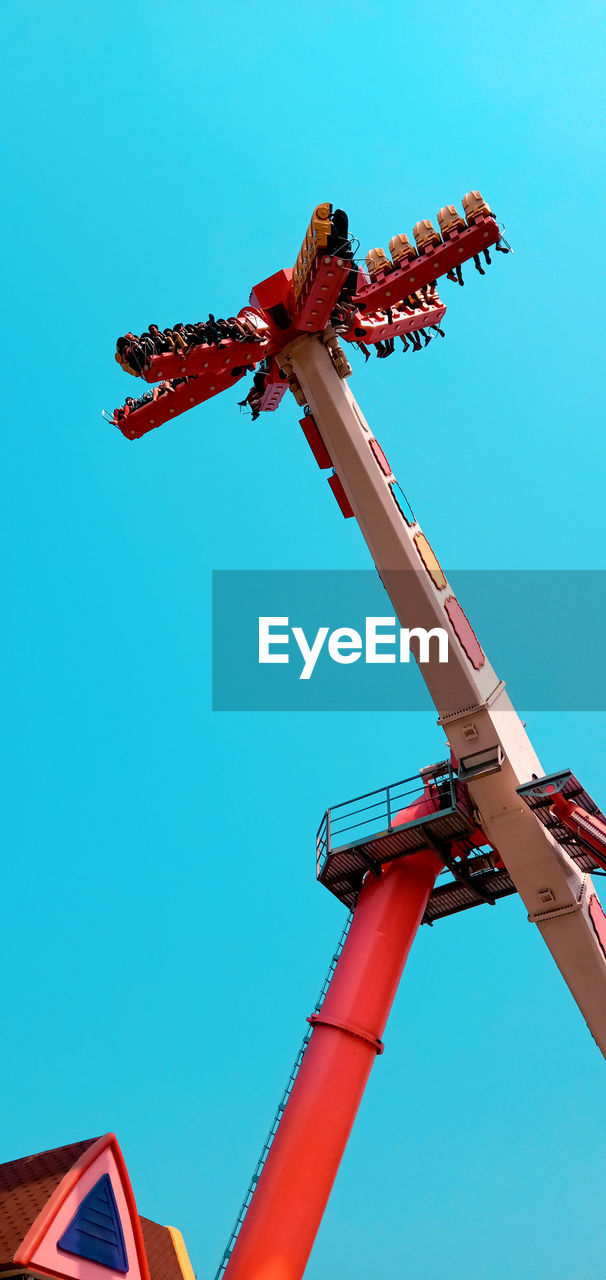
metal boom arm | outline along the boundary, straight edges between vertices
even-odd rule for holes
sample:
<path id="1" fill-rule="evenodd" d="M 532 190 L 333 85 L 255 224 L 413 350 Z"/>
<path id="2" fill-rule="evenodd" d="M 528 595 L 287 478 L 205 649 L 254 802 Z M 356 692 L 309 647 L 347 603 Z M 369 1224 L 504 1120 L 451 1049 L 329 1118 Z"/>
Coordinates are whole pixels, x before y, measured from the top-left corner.
<path id="1" fill-rule="evenodd" d="M 284 353 L 292 365 L 341 484 L 402 626 L 443 627 L 449 635 L 449 661 L 441 665 L 435 656 L 421 668 L 450 745 L 459 762 L 488 840 L 498 849 L 533 922 L 537 925 L 601 1050 L 606 1056 L 606 957 L 588 909 L 596 894 L 592 884 L 521 800 L 516 787 L 543 772 L 529 738 L 501 682 L 490 665 L 418 524 L 406 521 L 393 495 L 395 478 L 346 382 L 339 376 L 320 336 L 296 340 Z"/>

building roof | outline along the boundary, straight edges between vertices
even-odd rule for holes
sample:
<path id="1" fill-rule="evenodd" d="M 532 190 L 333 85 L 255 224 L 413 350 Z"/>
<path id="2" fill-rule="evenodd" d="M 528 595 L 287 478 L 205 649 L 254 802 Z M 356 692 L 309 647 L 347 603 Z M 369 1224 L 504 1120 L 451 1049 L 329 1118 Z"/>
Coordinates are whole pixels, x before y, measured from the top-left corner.
<path id="1" fill-rule="evenodd" d="M 12 1268 L 14 1255 L 22 1241 L 64 1176 L 81 1156 L 97 1139 L 93 1138 L 11 1161 L 0 1165 L 0 1269 Z"/>
<path id="2" fill-rule="evenodd" d="M 101 1141 L 94 1138 L 0 1164 L 0 1271 L 16 1270 L 15 1256 L 32 1228 L 63 1180 L 88 1149 Z M 180 1237 L 178 1233 L 149 1219 L 138 1216 L 151 1280 L 187 1280 L 177 1249 L 174 1236 Z"/>
<path id="3" fill-rule="evenodd" d="M 151 1280 L 183 1280 L 183 1275 L 175 1249 L 172 1236 L 168 1227 L 160 1225 L 150 1220 L 140 1216 L 140 1220 Z"/>

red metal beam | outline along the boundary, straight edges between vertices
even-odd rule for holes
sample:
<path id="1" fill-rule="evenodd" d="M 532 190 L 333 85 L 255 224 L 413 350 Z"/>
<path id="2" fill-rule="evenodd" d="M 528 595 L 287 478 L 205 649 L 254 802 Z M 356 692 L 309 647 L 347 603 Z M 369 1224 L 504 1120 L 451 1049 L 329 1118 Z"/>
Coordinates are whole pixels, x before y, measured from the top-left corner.
<path id="1" fill-rule="evenodd" d="M 148 366 L 142 375 L 145 381 L 150 383 L 182 377 L 191 377 L 199 375 L 222 374 L 231 369 L 259 363 L 268 354 L 268 343 L 259 341 L 241 342 L 230 339 L 224 339 L 219 347 L 215 346 L 199 345 L 180 352 L 163 353 L 152 357 Z"/>
<path id="2" fill-rule="evenodd" d="M 432 305 L 407 311 L 394 307 L 392 311 L 392 322 L 390 323 L 385 313 L 373 314 L 362 314 L 358 312 L 354 324 L 344 337 L 345 341 L 372 343 L 418 330 L 427 326 L 439 325 L 446 312 L 446 305 L 442 303 L 436 294 L 432 300 Z"/>
<path id="3" fill-rule="evenodd" d="M 442 864 L 434 852 L 426 849 L 388 867 L 377 878 L 370 873 L 362 888 L 351 927 L 320 1013 L 311 1019 L 314 1030 L 225 1273 L 225 1280 L 301 1279 L 376 1055 L 382 1051 L 381 1038 L 408 954 Z"/>
<path id="4" fill-rule="evenodd" d="M 385 307 L 392 307 L 423 287 L 497 242 L 500 238 L 500 230 L 492 217 L 478 217 L 476 224 L 459 232 L 453 231 L 448 239 L 436 247 L 429 247 L 403 266 L 379 275 L 376 279 L 360 286 L 353 300 L 357 306 L 374 312 Z"/>
<path id="5" fill-rule="evenodd" d="M 231 372 L 223 372 L 219 374 L 193 378 L 177 386 L 174 391 L 163 392 L 155 401 L 148 402 L 129 413 L 115 424 L 128 440 L 138 439 L 148 432 L 201 403 L 238 382 L 243 374 L 233 377 Z"/>
<path id="6" fill-rule="evenodd" d="M 552 810 L 562 824 L 573 833 L 581 844 L 590 849 L 592 854 L 601 867 L 606 868 L 606 823 L 595 815 L 589 813 L 581 807 L 574 804 L 561 794 L 556 793 L 553 797 Z"/>
<path id="7" fill-rule="evenodd" d="M 352 262 L 337 257 L 323 256 L 317 259 L 315 267 L 306 281 L 298 301 L 293 323 L 297 329 L 311 332 L 323 329 L 329 323 L 331 314 L 352 268 Z"/>

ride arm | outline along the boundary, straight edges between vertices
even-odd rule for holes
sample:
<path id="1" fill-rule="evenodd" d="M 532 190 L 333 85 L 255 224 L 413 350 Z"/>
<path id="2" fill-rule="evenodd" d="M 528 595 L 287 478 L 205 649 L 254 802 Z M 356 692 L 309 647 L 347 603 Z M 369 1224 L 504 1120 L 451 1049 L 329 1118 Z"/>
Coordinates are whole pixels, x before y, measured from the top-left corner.
<path id="1" fill-rule="evenodd" d="M 400 266 L 395 266 L 375 280 L 370 280 L 362 270 L 358 277 L 358 285 L 352 301 L 359 309 L 373 312 L 397 305 L 408 297 L 474 257 L 480 252 L 498 243 L 501 238 L 501 232 L 493 216 L 479 216 L 474 224 L 450 233 L 450 238 L 438 244 L 425 247 L 418 255 Z"/>
<path id="2" fill-rule="evenodd" d="M 150 431 L 225 390 L 240 380 L 244 375 L 244 369 L 235 375 L 231 369 L 217 374 L 188 378 L 173 389 L 163 391 L 156 400 L 149 401 L 127 412 L 120 418 L 114 417 L 113 422 L 128 440 L 138 439 Z"/>
<path id="3" fill-rule="evenodd" d="M 268 352 L 268 343 L 264 341 L 239 342 L 231 339 L 224 339 L 220 346 L 198 345 L 182 351 L 168 352 L 152 356 L 141 375 L 149 383 L 183 377 L 202 377 L 207 378 L 213 375 L 221 377 L 235 369 L 240 369 L 244 372 L 247 367 L 253 366 L 263 360 Z"/>
<path id="4" fill-rule="evenodd" d="M 344 340 L 353 343 L 359 342 L 373 344 L 388 338 L 404 336 L 421 328 L 436 326 L 440 324 L 446 313 L 446 305 L 442 303 L 435 289 L 425 302 L 415 307 L 390 308 L 391 320 L 385 312 L 373 313 L 363 313 L 356 311 L 350 327 L 346 333 L 342 335 Z"/>
<path id="5" fill-rule="evenodd" d="M 444 630 L 448 638 L 448 662 L 440 662 L 438 645 L 429 648 L 429 658 L 420 667 L 459 768 L 459 776 L 466 782 L 488 842 L 498 849 L 518 892 L 551 951 L 602 1052 L 606 1054 L 606 958 L 590 916 L 590 903 L 595 893 L 590 877 L 583 875 L 566 852 L 521 800 L 516 787 L 543 772 L 525 729 L 473 631 L 426 538 L 411 512 L 407 518 L 399 501 L 397 484 L 391 468 L 345 381 L 340 378 L 320 337 L 302 337 L 285 349 L 350 507 L 357 519 L 399 621 L 403 627 Z"/>
<path id="6" fill-rule="evenodd" d="M 561 794 L 557 794 L 553 796 L 552 811 L 562 825 L 566 827 L 577 839 L 581 844 L 589 849 L 600 866 L 606 870 L 606 822 L 588 812 L 580 806 L 574 804 Z"/>

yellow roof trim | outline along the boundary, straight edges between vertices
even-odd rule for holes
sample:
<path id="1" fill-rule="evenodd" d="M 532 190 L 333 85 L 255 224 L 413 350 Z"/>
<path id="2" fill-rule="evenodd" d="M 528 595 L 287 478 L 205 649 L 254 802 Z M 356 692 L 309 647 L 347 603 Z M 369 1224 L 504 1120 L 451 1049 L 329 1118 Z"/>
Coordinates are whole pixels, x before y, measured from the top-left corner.
<path id="1" fill-rule="evenodd" d="M 182 1275 L 184 1280 L 196 1280 L 195 1274 L 189 1257 L 182 1233 L 179 1229 L 169 1226 L 167 1228 L 170 1234 L 177 1258 Z"/>

